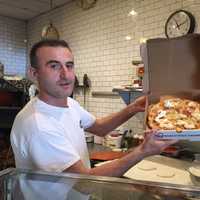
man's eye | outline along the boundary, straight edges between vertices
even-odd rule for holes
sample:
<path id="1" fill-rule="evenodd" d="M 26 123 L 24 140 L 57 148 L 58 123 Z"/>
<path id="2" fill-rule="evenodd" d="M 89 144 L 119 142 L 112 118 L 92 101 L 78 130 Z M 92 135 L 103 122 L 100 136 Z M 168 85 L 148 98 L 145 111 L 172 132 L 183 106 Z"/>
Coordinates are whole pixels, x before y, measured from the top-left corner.
<path id="1" fill-rule="evenodd" d="M 60 69 L 61 65 L 58 63 L 53 63 L 49 65 L 51 66 L 50 67 L 53 69 Z"/>
<path id="2" fill-rule="evenodd" d="M 66 67 L 71 69 L 74 68 L 74 63 L 66 63 Z"/>

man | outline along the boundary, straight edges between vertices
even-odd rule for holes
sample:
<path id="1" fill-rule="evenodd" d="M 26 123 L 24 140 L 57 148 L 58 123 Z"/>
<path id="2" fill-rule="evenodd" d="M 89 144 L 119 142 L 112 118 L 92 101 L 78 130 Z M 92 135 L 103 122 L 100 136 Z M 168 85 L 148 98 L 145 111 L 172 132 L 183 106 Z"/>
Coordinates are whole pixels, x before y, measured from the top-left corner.
<path id="1" fill-rule="evenodd" d="M 86 111 L 74 100 L 69 97 L 72 93 L 75 79 L 74 64 L 74 58 L 71 50 L 65 41 L 55 40 L 44 40 L 35 44 L 32 48 L 30 54 L 30 64 L 31 62 L 30 72 L 38 84 L 39 92 L 38 96 L 32 99 L 18 114 L 14 122 L 11 134 L 11 142 L 15 155 L 16 167 L 21 168 L 25 168 L 37 170 L 60 172 L 70 172 L 97 175 L 120 177 L 132 166 L 147 156 L 158 154 L 165 148 L 176 141 L 164 141 L 156 139 L 155 135 L 155 131 L 146 132 L 144 142 L 139 146 L 135 148 L 127 155 L 119 159 L 95 168 L 90 168 L 89 157 L 84 135 L 84 130 L 102 137 L 126 121 L 138 112 L 144 111 L 146 97 L 141 97 L 119 112 L 110 115 L 101 119 L 96 119 L 91 114 Z"/>

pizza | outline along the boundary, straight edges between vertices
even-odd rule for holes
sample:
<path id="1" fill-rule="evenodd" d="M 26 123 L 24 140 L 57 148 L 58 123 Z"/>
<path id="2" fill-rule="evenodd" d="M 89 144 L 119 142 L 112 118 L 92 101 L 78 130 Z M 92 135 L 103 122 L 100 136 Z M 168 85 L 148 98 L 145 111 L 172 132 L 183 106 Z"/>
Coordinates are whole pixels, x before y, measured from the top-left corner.
<path id="1" fill-rule="evenodd" d="M 153 129 L 170 130 L 175 130 L 178 132 L 180 132 L 185 129 L 200 129 L 200 103 L 187 99 L 186 99 L 175 97 L 165 96 L 167 97 L 161 97 L 159 102 L 155 104 L 153 104 L 148 107 L 147 118 L 147 123 L 149 127 L 149 128 Z"/>

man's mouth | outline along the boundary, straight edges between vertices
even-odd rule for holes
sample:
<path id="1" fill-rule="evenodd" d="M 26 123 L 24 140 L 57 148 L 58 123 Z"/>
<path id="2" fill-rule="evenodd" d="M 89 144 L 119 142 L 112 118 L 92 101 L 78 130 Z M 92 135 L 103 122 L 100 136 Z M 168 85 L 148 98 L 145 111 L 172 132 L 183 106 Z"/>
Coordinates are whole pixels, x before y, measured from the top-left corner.
<path id="1" fill-rule="evenodd" d="M 65 86 L 70 85 L 72 83 L 61 83 L 58 85 Z"/>
<path id="2" fill-rule="evenodd" d="M 62 82 L 58 84 L 62 87 L 68 87 L 72 85 L 72 82 Z"/>

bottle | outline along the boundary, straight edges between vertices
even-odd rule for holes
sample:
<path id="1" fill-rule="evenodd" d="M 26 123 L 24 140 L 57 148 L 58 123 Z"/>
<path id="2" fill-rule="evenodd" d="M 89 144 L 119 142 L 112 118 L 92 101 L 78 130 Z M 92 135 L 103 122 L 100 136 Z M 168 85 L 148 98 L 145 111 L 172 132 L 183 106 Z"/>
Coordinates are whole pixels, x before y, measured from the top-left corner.
<path id="1" fill-rule="evenodd" d="M 0 78 L 3 78 L 4 74 L 4 66 L 0 61 Z"/>
<path id="2" fill-rule="evenodd" d="M 128 144 L 127 139 L 128 130 L 125 130 L 122 136 L 121 141 L 121 148 L 123 149 L 127 149 L 128 148 Z"/>
<path id="3" fill-rule="evenodd" d="M 193 162 L 195 168 L 200 169 L 200 154 L 194 154 L 195 158 Z"/>
<path id="4" fill-rule="evenodd" d="M 133 146 L 133 141 L 132 130 L 130 129 L 127 134 L 127 138 L 128 148 L 134 147 Z"/>

